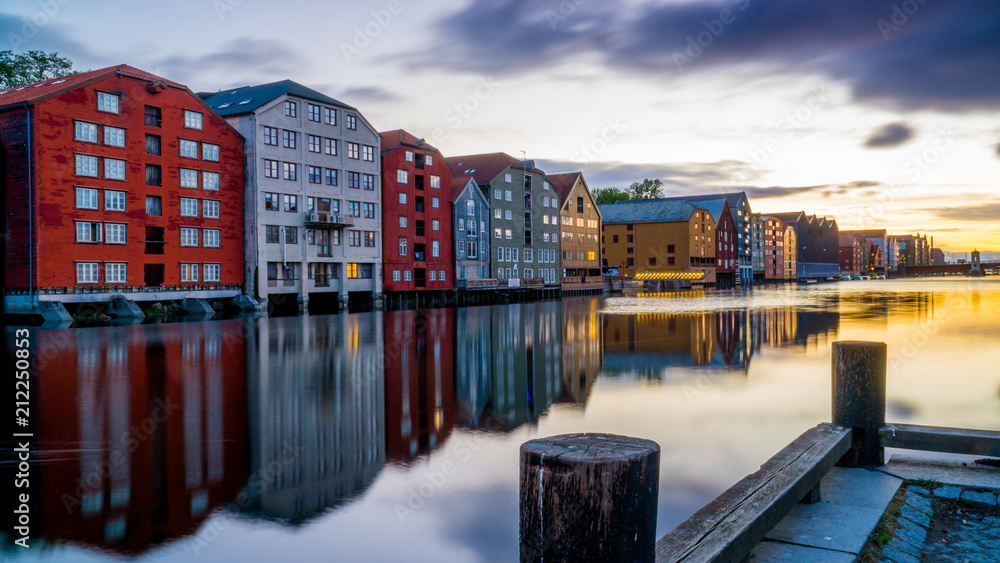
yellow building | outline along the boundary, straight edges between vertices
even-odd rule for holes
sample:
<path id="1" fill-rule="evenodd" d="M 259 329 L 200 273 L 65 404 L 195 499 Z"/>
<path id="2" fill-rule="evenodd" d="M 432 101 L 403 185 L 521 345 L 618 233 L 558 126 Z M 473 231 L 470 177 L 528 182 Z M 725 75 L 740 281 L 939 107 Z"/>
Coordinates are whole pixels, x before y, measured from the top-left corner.
<path id="1" fill-rule="evenodd" d="M 603 281 L 601 275 L 601 247 L 600 240 L 602 217 L 581 172 L 564 174 L 548 175 L 549 180 L 560 197 L 560 213 L 562 281 L 562 290 L 603 290 Z"/>
<path id="2" fill-rule="evenodd" d="M 784 235 L 784 279 L 789 280 L 793 280 L 797 279 L 797 269 L 796 265 L 797 259 L 797 239 L 793 226 L 786 224 Z"/>

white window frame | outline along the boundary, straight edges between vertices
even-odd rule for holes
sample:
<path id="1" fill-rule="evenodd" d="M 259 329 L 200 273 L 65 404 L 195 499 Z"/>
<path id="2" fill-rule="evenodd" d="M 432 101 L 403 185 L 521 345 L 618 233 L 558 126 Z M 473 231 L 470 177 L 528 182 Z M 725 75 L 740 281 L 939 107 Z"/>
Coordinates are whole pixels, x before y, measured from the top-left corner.
<path id="1" fill-rule="evenodd" d="M 202 189 L 209 191 L 220 191 L 220 173 L 215 172 L 202 171 Z"/>
<path id="2" fill-rule="evenodd" d="M 218 144 L 206 143 L 202 142 L 202 159 L 207 161 L 220 162 L 220 147 Z"/>
<path id="3" fill-rule="evenodd" d="M 75 207 L 79 209 L 99 209 L 99 190 L 94 188 L 80 187 L 75 187 Z"/>
<path id="4" fill-rule="evenodd" d="M 92 177 L 96 178 L 99 177 L 100 171 L 100 160 L 97 156 L 80 154 L 75 154 L 75 174 L 79 176 Z"/>
<path id="5" fill-rule="evenodd" d="M 219 248 L 221 243 L 221 231 L 218 229 L 203 229 L 202 236 L 203 246 L 210 248 Z"/>
<path id="6" fill-rule="evenodd" d="M 439 208 L 439 198 L 437 197 L 432 197 L 431 200 L 431 207 L 434 208 Z"/>
<path id="7" fill-rule="evenodd" d="M 106 223 L 103 225 L 104 235 L 104 244 L 127 244 L 127 225 L 123 223 Z"/>
<path id="8" fill-rule="evenodd" d="M 183 168 L 179 168 L 179 187 L 184 188 L 191 188 L 198 189 L 198 170 Z"/>
<path id="9" fill-rule="evenodd" d="M 97 110 L 101 112 L 119 114 L 120 112 L 120 97 L 117 95 L 105 92 L 97 92 Z"/>
<path id="10" fill-rule="evenodd" d="M 89 122 L 74 120 L 74 140 L 84 142 L 97 144 L 98 140 L 98 125 Z"/>
<path id="11" fill-rule="evenodd" d="M 215 263 L 207 263 L 202 265 L 203 281 L 208 282 L 217 282 L 221 281 L 221 264 Z"/>
<path id="12" fill-rule="evenodd" d="M 105 277 L 105 283 L 110 284 L 123 284 L 127 283 L 127 263 L 114 262 L 114 263 L 104 263 Z"/>
<path id="13" fill-rule="evenodd" d="M 433 188 L 440 188 L 440 176 L 436 175 L 430 175 L 430 187 Z M 428 158 L 430 158 L 429 155 Z"/>
<path id="14" fill-rule="evenodd" d="M 202 130 L 203 128 L 203 114 L 195 111 L 184 109 L 184 127 L 189 129 Z"/>
<path id="15" fill-rule="evenodd" d="M 179 139 L 179 156 L 185 158 L 198 159 L 199 153 L 197 141 L 186 139 Z"/>
<path id="16" fill-rule="evenodd" d="M 199 246 L 198 242 L 199 238 L 198 228 L 190 227 L 179 227 L 180 245 L 182 247 L 195 247 Z"/>
<path id="17" fill-rule="evenodd" d="M 198 217 L 198 199 L 185 197 L 181 197 L 179 204 L 179 215 L 183 217 Z"/>
<path id="18" fill-rule="evenodd" d="M 105 125 L 103 126 L 104 132 L 104 145 L 123 148 L 126 146 L 126 130 L 123 128 Z"/>
<path id="19" fill-rule="evenodd" d="M 431 255 L 436 258 L 440 256 L 440 242 L 436 240 L 433 240 L 432 243 Z"/>
<path id="20" fill-rule="evenodd" d="M 105 210 L 108 211 L 122 212 L 126 211 L 127 195 L 125 191 L 117 190 L 105 190 L 104 194 L 105 206 Z M 116 204 L 120 202 L 120 206 Z"/>
<path id="21" fill-rule="evenodd" d="M 80 284 L 85 283 L 91 283 L 95 284 L 99 283 L 99 262 L 76 262 L 76 283 Z"/>
<path id="22" fill-rule="evenodd" d="M 125 160 L 120 159 L 104 158 L 104 178 L 107 179 L 118 180 L 122 181 L 126 180 L 126 171 L 127 165 Z"/>
<path id="23" fill-rule="evenodd" d="M 75 224 L 75 242 L 82 243 L 100 243 L 102 240 L 102 234 L 103 230 L 101 222 L 85 221 L 77 221 Z M 96 231 L 91 228 L 91 226 L 96 224 L 97 226 Z M 92 233 L 94 234 L 94 238 L 90 238 Z M 85 235 L 85 237 L 81 237 L 81 235 Z"/>
<path id="24" fill-rule="evenodd" d="M 406 162 L 413 162 L 414 160 L 414 152 L 410 150 L 406 150 L 405 152 L 405 156 L 404 157 Z"/>
<path id="25" fill-rule="evenodd" d="M 220 218 L 220 202 L 217 200 L 202 200 L 202 217 L 216 219 Z"/>
<path id="26" fill-rule="evenodd" d="M 198 282 L 198 269 L 199 264 L 195 263 L 180 263 L 181 276 L 180 281 L 183 282 Z"/>
<path id="27" fill-rule="evenodd" d="M 404 169 L 397 169 L 397 183 L 404 184 L 408 184 L 408 171 Z"/>

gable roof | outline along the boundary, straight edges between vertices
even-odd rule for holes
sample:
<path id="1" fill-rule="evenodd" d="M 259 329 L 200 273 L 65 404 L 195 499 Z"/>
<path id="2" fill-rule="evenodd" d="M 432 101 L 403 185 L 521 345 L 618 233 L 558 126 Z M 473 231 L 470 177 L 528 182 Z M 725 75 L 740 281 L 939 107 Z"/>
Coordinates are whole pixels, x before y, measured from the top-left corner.
<path id="1" fill-rule="evenodd" d="M 706 199 L 707 196 L 696 196 L 692 198 L 685 196 L 678 196 L 659 199 L 678 200 L 696 202 L 697 206 L 709 211 L 713 218 L 714 222 L 718 225 L 720 221 L 722 213 L 728 207 L 732 207 L 727 197 L 723 194 L 718 194 L 714 199 Z"/>
<path id="2" fill-rule="evenodd" d="M 331 97 L 293 81 L 287 79 L 281 81 L 252 86 L 247 86 L 221 91 L 216 93 L 202 92 L 197 95 L 223 117 L 250 113 L 281 96 L 286 95 L 336 106 L 348 110 L 357 111 L 357 109 Z"/>
<path id="3" fill-rule="evenodd" d="M 565 202 L 576 183 L 578 177 L 582 176 L 582 172 L 573 172 L 569 173 L 549 175 L 548 177 L 552 185 L 559 195 L 561 204 Z"/>
<path id="4" fill-rule="evenodd" d="M 445 159 L 454 175 L 472 175 L 478 184 L 487 184 L 509 167 L 516 169 L 544 175 L 543 171 L 534 167 L 533 161 L 527 161 L 527 166 L 520 161 L 505 153 L 491 153 L 450 157 Z"/>
<path id="5" fill-rule="evenodd" d="M 597 205 L 598 209 L 602 216 L 604 224 L 658 222 L 687 221 L 696 210 L 703 208 L 685 200 L 673 199 L 651 199 L 645 200 L 622 201 L 612 204 Z"/>
<path id="6" fill-rule="evenodd" d="M 786 223 L 796 223 L 803 220 L 812 220 L 805 216 L 803 210 L 798 212 L 787 212 L 766 214 L 767 216 L 777 218 Z"/>
<path id="7" fill-rule="evenodd" d="M 393 131 L 380 132 L 381 138 L 381 151 L 384 153 L 397 147 L 406 146 L 422 150 L 434 152 L 440 155 L 440 151 L 435 147 L 425 142 L 425 140 L 421 139 L 402 129 L 392 130 Z"/>
<path id="8" fill-rule="evenodd" d="M 0 91 L 0 108 L 15 105 L 26 104 L 34 104 L 107 78 L 116 75 L 124 76 L 152 82 L 162 82 L 164 86 L 187 90 L 186 86 L 166 79 L 125 64 L 122 64 L 104 68 L 37 82 L 24 86 Z"/>
<path id="9" fill-rule="evenodd" d="M 729 193 L 706 194 L 687 196 L 680 196 L 689 201 L 700 202 L 722 199 L 726 199 L 729 204 L 730 208 L 737 208 L 741 199 L 746 199 L 749 207 L 749 200 L 744 192 L 731 192 Z"/>
<path id="10" fill-rule="evenodd" d="M 459 175 L 452 177 L 451 186 L 451 192 L 452 194 L 451 201 L 455 202 L 460 198 L 462 193 L 471 185 L 474 189 L 473 191 L 479 194 L 479 197 L 483 199 L 489 207 L 489 200 L 485 197 L 472 176 L 470 175 Z"/>

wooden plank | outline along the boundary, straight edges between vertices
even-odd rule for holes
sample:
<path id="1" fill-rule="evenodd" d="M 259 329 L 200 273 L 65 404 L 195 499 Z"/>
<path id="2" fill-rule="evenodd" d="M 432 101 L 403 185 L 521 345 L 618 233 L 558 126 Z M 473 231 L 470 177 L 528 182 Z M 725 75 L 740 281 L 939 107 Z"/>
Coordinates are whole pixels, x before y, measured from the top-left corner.
<path id="1" fill-rule="evenodd" d="M 656 563 L 741 562 L 765 536 L 793 507 L 816 487 L 822 478 L 852 446 L 852 430 L 825 423 L 806 432 L 762 465 L 760 470 L 744 478 L 676 528 L 659 539 L 656 546 Z"/>
<path id="2" fill-rule="evenodd" d="M 1000 432 L 900 424 L 888 424 L 880 430 L 879 435 L 882 446 L 905 449 L 996 457 L 1000 457 Z"/>

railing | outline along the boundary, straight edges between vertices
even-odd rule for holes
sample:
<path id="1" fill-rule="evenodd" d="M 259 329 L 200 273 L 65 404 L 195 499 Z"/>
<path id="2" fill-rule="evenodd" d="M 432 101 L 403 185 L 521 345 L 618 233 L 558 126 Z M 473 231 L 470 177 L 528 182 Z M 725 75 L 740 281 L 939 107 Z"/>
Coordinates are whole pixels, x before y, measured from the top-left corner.
<path id="1" fill-rule="evenodd" d="M 344 215 L 315 212 L 305 212 L 305 223 L 307 226 L 320 227 L 328 227 L 337 228 L 350 227 L 354 225 L 354 218 L 350 216 Z"/>
<path id="2" fill-rule="evenodd" d="M 25 288 L 12 288 L 3 290 L 3 295 L 46 295 L 124 293 L 153 293 L 157 292 L 192 291 L 242 290 L 242 286 L 233 284 L 198 283 L 181 285 L 134 286 L 116 285 L 93 285 L 66 287 L 47 287 L 30 290 Z"/>
<path id="3" fill-rule="evenodd" d="M 886 344 L 873 342 L 834 342 L 833 347 L 833 391 L 832 420 L 807 431 L 761 466 L 660 539 L 655 540 L 659 445 L 647 440 L 608 435 L 576 434 L 528 441 L 520 449 L 520 562 L 561 561 L 644 562 L 649 563 L 738 562 L 747 560 L 754 547 L 798 504 L 820 501 L 820 481 L 832 467 L 876 467 L 884 464 L 884 447 L 1000 457 L 1000 432 L 894 424 L 886 424 Z"/>
<path id="4" fill-rule="evenodd" d="M 457 287 L 460 289 L 476 290 L 491 289 L 496 289 L 498 286 L 498 279 L 477 279 L 475 280 L 457 280 Z"/>

